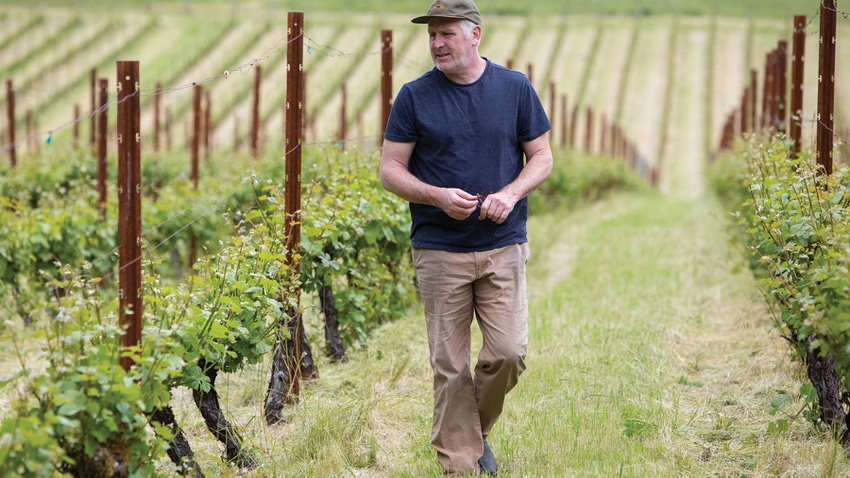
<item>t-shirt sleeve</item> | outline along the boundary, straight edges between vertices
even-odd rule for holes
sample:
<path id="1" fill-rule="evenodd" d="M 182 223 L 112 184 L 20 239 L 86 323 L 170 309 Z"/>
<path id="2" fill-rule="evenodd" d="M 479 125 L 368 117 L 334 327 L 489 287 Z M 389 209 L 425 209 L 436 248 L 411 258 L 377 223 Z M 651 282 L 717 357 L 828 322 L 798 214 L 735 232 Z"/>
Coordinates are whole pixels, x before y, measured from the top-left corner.
<path id="1" fill-rule="evenodd" d="M 518 123 L 517 139 L 521 142 L 527 142 L 535 139 L 548 132 L 552 127 L 544 108 L 536 92 L 526 77 L 520 103 L 520 117 Z"/>
<path id="2" fill-rule="evenodd" d="M 418 138 L 414 116 L 414 108 L 412 94 L 408 85 L 403 85 L 393 103 L 384 137 L 384 138 L 391 141 L 404 143 L 417 142 Z"/>

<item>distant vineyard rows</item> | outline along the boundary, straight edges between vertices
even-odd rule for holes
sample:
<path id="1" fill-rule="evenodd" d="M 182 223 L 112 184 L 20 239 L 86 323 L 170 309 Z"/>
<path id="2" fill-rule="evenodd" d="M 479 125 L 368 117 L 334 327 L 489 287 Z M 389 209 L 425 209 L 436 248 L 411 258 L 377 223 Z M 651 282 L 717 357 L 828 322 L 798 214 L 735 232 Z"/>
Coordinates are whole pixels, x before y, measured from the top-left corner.
<path id="1" fill-rule="evenodd" d="M 22 147 L 24 151 L 44 147 L 48 135 L 54 145 L 70 138 L 70 127 L 61 128 L 73 119 L 73 105 L 79 105 L 83 116 L 90 111 L 89 74 L 93 68 L 113 86 L 115 60 L 140 61 L 143 111 L 143 148 L 149 150 L 153 118 L 153 98 L 157 82 L 163 86 L 162 107 L 167 111 L 174 147 L 184 147 L 191 135 L 191 84 L 202 83 L 211 100 L 212 147 L 222 150 L 247 141 L 255 66 L 262 67 L 261 112 L 261 143 L 268 148 L 282 148 L 283 105 L 285 90 L 286 12 L 278 10 L 244 11 L 234 16 L 230 10 L 196 7 L 194 12 L 137 10 L 119 14 L 60 8 L 26 9 L 5 6 L 0 12 L 0 69 L 16 88 L 17 141 L 23 143 L 26 111 L 31 111 L 34 131 L 42 132 Z M 791 31 L 791 20 L 656 16 L 567 16 L 540 18 L 511 16 L 486 18 L 481 53 L 494 61 L 529 73 L 555 124 L 561 120 L 561 96 L 566 96 L 568 108 L 592 106 L 605 121 L 618 122 L 651 164 L 672 168 L 683 155 L 697 155 L 697 165 L 705 161 L 720 137 L 723 115 L 735 106 L 752 68 L 762 68 L 764 54 Z M 380 29 L 394 30 L 394 90 L 431 67 L 425 31 L 402 16 L 346 15 L 313 14 L 305 18 L 306 120 L 308 142 L 336 141 L 338 133 L 342 83 L 348 87 L 346 123 L 349 137 L 368 138 L 367 146 L 376 144 L 379 130 Z M 850 82 L 839 82 L 837 117 L 846 119 Z M 816 85 L 816 51 L 811 41 L 806 70 L 806 85 Z M 814 118 L 817 88 L 806 88 L 804 118 Z M 7 118 L 0 114 L 0 143 L 7 144 Z M 90 122 L 83 117 L 80 133 L 86 139 Z M 847 21 L 842 23 L 838 37 L 849 37 Z M 676 185 L 662 182 L 662 189 L 675 192 Z M 552 142 L 562 142 L 557 123 Z M 600 144 L 600 131 L 596 127 L 592 144 Z M 577 126 L 577 136 L 584 137 L 585 123 Z M 814 134 L 811 126 L 804 136 L 809 143 Z M 0 94 L 0 108 L 5 109 L 6 97 Z"/>

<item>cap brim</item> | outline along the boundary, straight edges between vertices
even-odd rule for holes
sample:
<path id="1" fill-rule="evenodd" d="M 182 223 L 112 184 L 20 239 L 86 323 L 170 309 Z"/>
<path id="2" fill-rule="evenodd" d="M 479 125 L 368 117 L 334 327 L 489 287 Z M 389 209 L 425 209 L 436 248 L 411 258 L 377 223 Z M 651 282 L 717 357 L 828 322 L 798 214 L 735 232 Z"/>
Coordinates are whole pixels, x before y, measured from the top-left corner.
<path id="1" fill-rule="evenodd" d="M 436 15 L 427 15 L 423 16 L 417 17 L 411 20 L 412 23 L 419 24 L 427 24 L 431 19 L 440 18 L 455 19 L 460 20 L 467 19 L 466 17 L 462 16 L 437 15 Z"/>

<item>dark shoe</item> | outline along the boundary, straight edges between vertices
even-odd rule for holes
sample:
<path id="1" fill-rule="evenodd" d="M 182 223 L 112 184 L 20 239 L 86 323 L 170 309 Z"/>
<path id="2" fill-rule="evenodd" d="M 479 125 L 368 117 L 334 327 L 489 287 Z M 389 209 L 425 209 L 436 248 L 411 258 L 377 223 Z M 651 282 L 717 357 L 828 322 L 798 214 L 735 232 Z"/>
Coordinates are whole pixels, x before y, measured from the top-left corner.
<path id="1" fill-rule="evenodd" d="M 483 455 L 479 458 L 478 463 L 481 469 L 481 472 L 491 475 L 496 475 L 498 471 L 498 466 L 495 458 L 491 450 L 487 441 L 484 441 L 484 450 Z"/>

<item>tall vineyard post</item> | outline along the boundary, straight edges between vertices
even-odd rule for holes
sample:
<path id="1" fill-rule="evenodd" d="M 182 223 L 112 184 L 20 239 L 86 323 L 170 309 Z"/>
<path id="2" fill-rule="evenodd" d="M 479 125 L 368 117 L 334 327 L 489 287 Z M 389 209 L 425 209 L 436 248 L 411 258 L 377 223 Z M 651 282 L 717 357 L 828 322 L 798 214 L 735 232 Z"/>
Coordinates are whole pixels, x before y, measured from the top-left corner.
<path id="1" fill-rule="evenodd" d="M 251 112 L 250 141 L 250 149 L 252 157 L 257 158 L 259 153 L 259 115 L 260 93 L 262 73 L 262 69 L 260 65 L 256 65 L 253 100 Z"/>
<path id="2" fill-rule="evenodd" d="M 96 107 L 97 93 L 96 94 L 97 82 L 97 74 L 96 69 L 92 68 L 89 73 L 90 93 L 90 111 L 95 111 Z M 96 147 L 96 118 L 94 114 L 90 118 L 90 136 L 89 145 L 93 151 Z"/>
<path id="3" fill-rule="evenodd" d="M 302 148 L 303 144 L 305 84 L 303 76 L 303 48 L 304 14 L 300 12 L 289 12 L 287 31 L 285 121 L 285 181 L 284 232 L 286 239 L 286 256 L 295 278 L 300 276 L 300 265 L 296 249 L 300 247 L 301 173 Z M 287 290 L 282 290 L 281 294 L 290 294 L 292 301 L 285 311 L 289 319 L 280 323 L 277 343 L 274 354 L 270 380 L 265 403 L 264 416 L 268 425 L 284 422 L 281 412 L 284 404 L 295 403 L 300 393 L 301 365 L 301 342 L 302 326 L 300 308 L 300 286 L 294 284 Z M 284 337 L 284 327 L 288 333 L 288 337 Z"/>
<path id="4" fill-rule="evenodd" d="M 766 54 L 765 65 L 765 69 L 762 102 L 762 120 L 761 125 L 762 129 L 766 129 L 772 125 L 774 120 L 772 103 L 775 99 L 774 94 L 774 77 L 775 69 L 773 66 L 776 59 L 776 52 L 774 50 Z"/>
<path id="5" fill-rule="evenodd" d="M 555 142 L 556 120 L 556 102 L 557 104 L 556 82 L 552 79 L 549 84 L 549 110 L 548 114 L 553 127 L 552 128 L 549 134 L 550 140 L 553 144 Z"/>
<path id="6" fill-rule="evenodd" d="M 599 153 L 604 155 L 610 153 L 608 148 L 609 144 L 608 138 L 609 126 L 607 117 L 605 113 L 600 113 L 600 128 L 599 149 Z"/>
<path id="7" fill-rule="evenodd" d="M 805 27 L 807 19 L 805 15 L 798 15 L 794 17 L 794 28 L 792 58 L 792 74 L 791 81 L 792 85 L 789 123 L 790 131 L 790 137 L 792 141 L 792 154 L 795 158 L 800 154 L 801 150 L 803 106 L 804 82 L 805 32 Z"/>
<path id="8" fill-rule="evenodd" d="M 286 255 L 291 260 L 291 265 L 297 272 L 295 276 L 300 278 L 300 263 L 296 256 L 301 243 L 300 215 L 301 209 L 301 180 L 304 115 L 305 82 L 303 76 L 303 44 L 304 14 L 300 12 L 291 12 L 288 16 L 288 28 L 289 38 L 287 50 L 287 87 L 286 91 L 287 115 L 286 121 L 287 127 L 285 167 L 286 173 L 285 198 L 285 218 Z M 290 339 L 294 342 L 294 362 L 290 377 L 291 382 L 289 388 L 295 396 L 299 396 L 300 362 L 301 354 L 299 336 L 301 332 L 300 297 L 300 287 L 296 287 L 292 292 L 296 303 L 294 317 L 296 322 L 295 333 Z"/>
<path id="9" fill-rule="evenodd" d="M 785 40 L 779 40 L 776 51 L 776 62 L 774 66 L 776 70 L 774 84 L 774 127 L 780 134 L 787 135 L 787 73 L 788 65 L 787 58 L 788 42 Z"/>
<path id="10" fill-rule="evenodd" d="M 381 31 L 382 45 L 382 64 L 381 87 L 381 121 L 380 130 L 382 138 L 385 132 L 390 113 L 393 82 L 393 31 L 385 29 Z"/>
<path id="11" fill-rule="evenodd" d="M 338 142 L 341 149 L 345 149 L 345 143 L 347 135 L 347 120 L 346 122 L 347 114 L 347 86 L 344 80 L 340 87 L 340 93 L 341 101 L 340 105 L 339 122 Z"/>
<path id="12" fill-rule="evenodd" d="M 749 130 L 754 133 L 757 129 L 758 121 L 758 112 L 757 108 L 758 102 L 758 73 L 757 69 L 751 69 L 750 76 L 751 101 L 750 108 L 750 126 Z"/>
<path id="13" fill-rule="evenodd" d="M 740 121 L 739 127 L 741 134 L 749 133 L 750 119 L 751 111 L 749 110 L 750 98 L 752 92 L 752 88 L 746 87 L 742 95 L 741 100 L 740 111 L 741 113 L 739 117 Z"/>
<path id="14" fill-rule="evenodd" d="M 78 103 L 74 105 L 73 112 L 73 147 L 75 150 L 79 148 L 79 123 L 76 119 L 80 117 L 80 107 Z"/>
<path id="15" fill-rule="evenodd" d="M 594 119 L 594 113 L 592 107 L 586 107 L 586 119 L 585 142 L 585 152 L 588 154 L 592 154 L 593 125 Z"/>
<path id="16" fill-rule="evenodd" d="M 568 134 L 569 130 L 568 119 L 568 95 L 564 94 L 561 97 L 561 109 L 560 113 L 561 123 L 561 141 L 560 143 L 562 148 L 566 148 L 568 141 Z"/>
<path id="17" fill-rule="evenodd" d="M 829 177 L 833 171 L 834 119 L 835 67 L 836 49 L 836 31 L 837 25 L 836 0 L 822 0 L 820 12 L 820 35 L 819 82 L 817 123 L 817 160 L 822 173 Z"/>
<path id="18" fill-rule="evenodd" d="M 198 190 L 199 180 L 199 152 L 201 140 L 201 103 L 203 92 L 203 86 L 199 84 L 194 86 L 193 90 L 193 134 L 191 144 L 191 178 L 194 192 Z M 191 270 L 197 258 L 197 236 L 193 232 L 190 236 L 190 241 L 187 262 L 188 269 Z"/>
<path id="19" fill-rule="evenodd" d="M 139 63 L 135 61 L 118 61 L 117 66 L 117 101 L 118 155 L 118 199 L 119 215 L 118 219 L 119 253 L 119 322 L 126 330 L 122 343 L 127 348 L 137 346 L 141 339 L 142 322 L 141 213 L 141 176 Z M 123 355 L 120 360 L 123 368 L 128 371 L 133 364 L 131 357 Z"/>
<path id="20" fill-rule="evenodd" d="M 98 201 L 102 220 L 106 221 L 107 187 L 107 146 L 108 124 L 108 79 L 99 79 L 99 103 L 100 105 L 97 116 L 97 142 L 97 181 Z"/>
<path id="21" fill-rule="evenodd" d="M 25 112 L 25 130 L 26 146 L 27 150 L 31 155 L 34 151 L 37 155 L 38 144 L 34 144 L 35 140 L 35 136 L 34 132 L 36 128 L 35 127 L 34 122 L 33 113 L 31 109 L 27 109 Z"/>
<path id="22" fill-rule="evenodd" d="M 7 114 L 8 122 L 9 144 L 9 152 L 10 168 L 15 169 L 17 163 L 15 145 L 15 92 L 14 92 L 12 80 L 7 80 Z"/>

